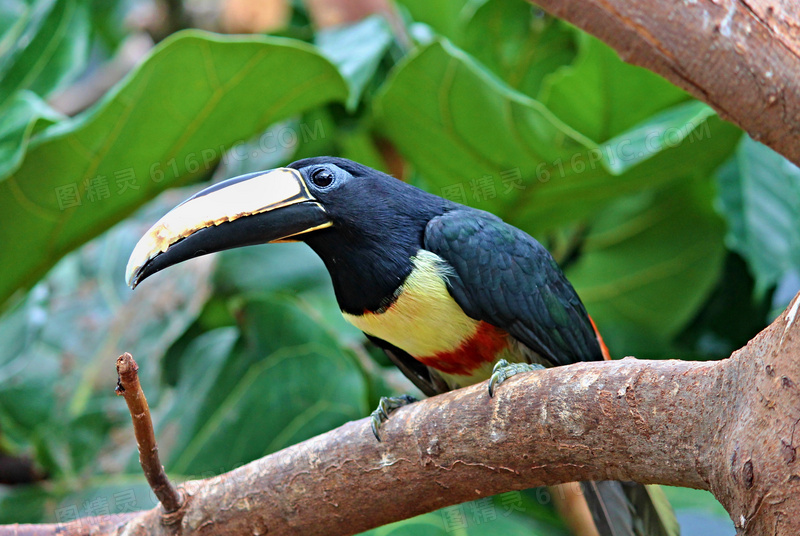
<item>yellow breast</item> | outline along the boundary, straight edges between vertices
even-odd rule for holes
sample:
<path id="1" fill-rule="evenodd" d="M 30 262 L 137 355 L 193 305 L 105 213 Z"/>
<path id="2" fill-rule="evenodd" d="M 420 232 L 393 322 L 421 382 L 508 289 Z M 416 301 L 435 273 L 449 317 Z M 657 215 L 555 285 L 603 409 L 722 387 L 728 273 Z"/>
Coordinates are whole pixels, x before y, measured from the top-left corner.
<path id="1" fill-rule="evenodd" d="M 435 254 L 425 250 L 419 250 L 412 260 L 414 268 L 404 283 L 400 294 L 392 305 L 382 313 L 368 313 L 361 315 L 352 315 L 342 312 L 344 318 L 367 334 L 382 339 L 416 357 L 424 357 L 455 350 L 462 342 L 471 338 L 477 330 L 478 322 L 468 317 L 450 295 L 445 282 L 451 270 L 446 262 Z"/>

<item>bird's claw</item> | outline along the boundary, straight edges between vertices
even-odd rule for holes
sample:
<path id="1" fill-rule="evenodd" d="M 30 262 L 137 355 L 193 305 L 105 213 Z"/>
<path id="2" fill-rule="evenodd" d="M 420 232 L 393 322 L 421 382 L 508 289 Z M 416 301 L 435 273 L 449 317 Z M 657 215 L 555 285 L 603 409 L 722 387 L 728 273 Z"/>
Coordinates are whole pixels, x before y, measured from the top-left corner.
<path id="1" fill-rule="evenodd" d="M 417 401 L 417 399 L 409 395 L 402 395 L 394 397 L 381 397 L 378 407 L 370 414 L 372 432 L 380 443 L 379 427 L 388 419 L 390 413 L 399 408 Z"/>
<path id="2" fill-rule="evenodd" d="M 488 387 L 490 399 L 499 385 L 506 380 L 511 377 L 522 372 L 526 372 L 545 369 L 542 364 L 520 363 L 511 363 L 504 359 L 501 359 L 494 365 Z"/>

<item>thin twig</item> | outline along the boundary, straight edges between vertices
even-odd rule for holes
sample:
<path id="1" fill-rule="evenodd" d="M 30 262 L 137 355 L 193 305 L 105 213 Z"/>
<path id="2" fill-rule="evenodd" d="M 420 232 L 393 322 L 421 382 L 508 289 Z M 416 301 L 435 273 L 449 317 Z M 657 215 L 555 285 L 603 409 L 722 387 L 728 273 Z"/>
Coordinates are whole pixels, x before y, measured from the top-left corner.
<path id="1" fill-rule="evenodd" d="M 139 460 L 149 485 L 167 513 L 176 512 L 182 505 L 183 501 L 181 495 L 166 475 L 159 459 L 158 450 L 148 404 L 138 378 L 138 366 L 130 354 L 126 352 L 117 359 L 116 365 L 118 376 L 118 382 L 115 393 L 124 397 L 133 421 L 134 430 L 139 452 Z"/>

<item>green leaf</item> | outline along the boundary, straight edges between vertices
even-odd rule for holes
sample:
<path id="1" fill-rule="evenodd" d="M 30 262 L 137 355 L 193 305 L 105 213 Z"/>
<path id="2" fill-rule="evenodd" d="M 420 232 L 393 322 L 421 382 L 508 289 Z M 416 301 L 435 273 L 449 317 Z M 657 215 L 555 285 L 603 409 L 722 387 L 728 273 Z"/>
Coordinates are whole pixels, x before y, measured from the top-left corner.
<path id="1" fill-rule="evenodd" d="M 799 168 L 774 151 L 746 136 L 740 143 L 734 160 L 719 172 L 719 209 L 728 222 L 727 244 L 745 258 L 756 279 L 756 292 L 760 295 L 787 275 L 800 273 L 800 172 Z"/>
<path id="2" fill-rule="evenodd" d="M 419 169 L 430 183 L 431 191 L 451 198 L 448 188 L 459 185 L 466 192 L 463 181 L 489 175 L 496 181 L 500 172 L 515 171 L 529 182 L 535 179 L 538 165 L 544 161 L 551 161 L 587 149 L 591 142 L 559 121 L 539 103 L 505 86 L 463 52 L 444 41 L 437 41 L 423 48 L 397 66 L 374 103 L 378 126 Z M 499 195 L 495 184 L 494 191 L 475 199 L 478 207 L 497 210 L 510 199 Z"/>
<path id="3" fill-rule="evenodd" d="M 242 175 L 249 173 L 271 169 L 292 161 L 292 156 L 298 148 L 300 136 L 306 137 L 310 131 L 307 124 L 299 122 L 295 117 L 272 125 L 263 132 L 246 142 L 237 144 L 230 150 L 226 154 L 214 172 L 212 180 L 221 180 Z"/>
<path id="4" fill-rule="evenodd" d="M 599 40 L 581 32 L 579 39 L 580 51 L 574 64 L 557 70 L 545 80 L 539 99 L 561 119 L 596 142 L 605 141 L 644 121 L 651 115 L 688 98 L 686 93 L 648 70 L 622 62 L 614 50 Z"/>
<path id="5" fill-rule="evenodd" d="M 40 486 L 0 486 L 0 524 L 27 523 L 38 523 L 44 519 L 47 503 L 51 495 Z"/>
<path id="6" fill-rule="evenodd" d="M 19 34 L 25 25 L 28 14 L 30 10 L 27 3 L 22 0 L 6 0 L 0 4 L 0 57 L 4 54 L 8 47 L 19 38 Z"/>
<path id="7" fill-rule="evenodd" d="M 31 136 L 45 127 L 63 119 L 63 116 L 51 108 L 34 93 L 27 91 L 21 91 L 16 94 L 0 117 L 0 177 L 6 176 L 18 167 L 22 160 Z"/>
<path id="8" fill-rule="evenodd" d="M 156 217 L 184 198 L 188 192 L 171 191 L 137 215 L 63 259 L 29 295 L 26 300 L 0 318 L 0 337 L 9 343 L 0 346 L 0 426 L 4 438 L 23 450 L 37 449 L 37 460 L 48 469 L 53 479 L 68 478 L 101 470 L 97 457 L 108 445 L 110 427 L 122 423 L 127 431 L 131 425 L 123 402 L 112 393 L 115 380 L 113 359 L 123 351 L 131 351 L 140 366 L 140 377 L 152 405 L 156 408 L 163 396 L 160 384 L 161 359 L 168 347 L 194 322 L 209 294 L 213 257 L 208 257 L 176 266 L 164 277 L 153 277 L 133 292 L 125 286 L 120 276 L 135 243 Z M 115 447 L 113 457 L 120 457 L 120 451 Z"/>
<path id="9" fill-rule="evenodd" d="M 136 6 L 127 0 L 83 0 L 88 2 L 90 7 L 92 29 L 98 41 L 109 54 L 113 53 L 123 41 L 127 34 L 132 33 L 131 25 L 126 23 L 128 12 L 135 12 Z"/>
<path id="10" fill-rule="evenodd" d="M 434 2 L 427 0 L 400 0 L 399 3 L 408 10 L 414 21 L 424 23 L 431 27 L 437 32 L 442 35 L 451 38 L 455 36 L 458 30 L 458 22 L 460 13 L 469 0 L 441 0 Z"/>
<path id="11" fill-rule="evenodd" d="M 559 67 L 571 63 L 576 55 L 575 32 L 558 20 L 546 14 L 538 8 L 523 0 L 481 0 L 468 3 L 461 17 L 467 20 L 456 43 L 512 87 L 531 97 L 537 97 L 544 78 Z"/>
<path id="12" fill-rule="evenodd" d="M 675 511 L 684 534 L 707 534 L 720 535 L 735 534 L 735 528 L 729 514 L 714 496 L 708 491 L 694 489 L 665 486 L 661 487 Z"/>
<path id="13" fill-rule="evenodd" d="M 229 395 L 213 413 L 208 414 L 206 422 L 172 466 L 171 470 L 182 472 L 199 472 L 224 468 L 229 469 L 332 429 L 348 421 L 363 417 L 367 413 L 363 403 L 366 394 L 363 380 L 350 362 L 341 358 L 339 354 L 327 348 L 310 345 L 303 349 L 288 349 L 250 368 Z"/>
<path id="14" fill-rule="evenodd" d="M 721 274 L 711 295 L 696 316 L 687 325 L 676 341 L 681 349 L 689 353 L 691 359 L 724 359 L 736 350 L 744 346 L 767 326 L 770 307 L 770 296 L 757 298 L 755 291 L 755 281 L 742 257 L 735 252 L 727 251 Z"/>
<path id="15" fill-rule="evenodd" d="M 4 244 L 0 260 L 0 301 L 4 301 L 17 289 L 29 287 L 64 254 L 120 220 L 167 187 L 207 175 L 228 147 L 261 131 L 270 124 L 328 101 L 345 99 L 348 89 L 335 68 L 309 45 L 286 39 L 263 37 L 225 37 L 193 31 L 165 40 L 149 58 L 94 108 L 74 119 L 52 126 L 32 139 L 22 167 L 0 184 L 0 243 Z M 24 239 L 19 238 L 20 230 L 24 230 Z"/>
<path id="16" fill-rule="evenodd" d="M 341 150 L 341 155 L 346 158 L 353 160 L 378 170 L 389 173 L 390 171 L 375 141 L 372 131 L 365 127 L 352 129 L 342 129 L 337 138 L 337 142 Z"/>
<path id="17" fill-rule="evenodd" d="M 693 509 L 704 511 L 716 516 L 729 519 L 729 514 L 714 496 L 710 492 L 696 489 L 670 486 L 661 486 L 661 488 L 676 511 Z"/>
<path id="18" fill-rule="evenodd" d="M 621 174 L 666 149 L 680 145 L 686 140 L 700 140 L 711 136 L 707 120 L 715 115 L 713 109 L 699 101 L 690 101 L 675 105 L 650 117 L 642 123 L 602 144 L 600 147 L 606 163 L 612 173 Z"/>
<path id="19" fill-rule="evenodd" d="M 62 482 L 55 486 L 51 484 L 26 486 L 0 487 L 0 524 L 27 523 L 66 523 L 81 518 L 151 509 L 159 505 L 140 470 L 136 475 L 118 474 L 87 480 L 81 483 L 81 489 L 71 489 Z"/>
<path id="20" fill-rule="evenodd" d="M 255 299 L 242 304 L 236 313 L 244 338 L 222 362 L 223 349 L 206 355 L 217 363 L 208 370 L 213 387 L 203 399 L 193 402 L 199 407 L 198 414 L 203 416 L 195 430 L 190 431 L 188 444 L 174 451 L 167 466 L 169 470 L 184 473 L 231 468 L 331 429 L 348 421 L 366 416 L 367 384 L 364 374 L 354 357 L 340 345 L 338 340 L 311 310 L 307 310 L 297 298 L 274 296 Z M 195 366 L 191 359 L 181 358 L 186 366 Z"/>
<path id="21" fill-rule="evenodd" d="M 89 518 L 101 515 L 113 514 L 152 509 L 160 505 L 139 469 L 135 474 L 116 474 L 92 479 L 84 483 L 80 489 L 71 490 L 67 493 L 62 493 L 57 497 L 58 502 L 49 506 L 54 507 L 45 521 L 55 521 L 64 522 L 74 520 L 76 515 L 80 518 Z"/>
<path id="22" fill-rule="evenodd" d="M 303 136 L 299 141 L 298 146 L 293 156 L 295 160 L 329 154 L 337 154 L 337 143 L 339 132 L 339 127 L 334 119 L 334 115 L 329 107 L 321 106 L 303 114 L 301 121 L 301 125 L 308 125 L 313 134 L 319 133 L 320 135 Z"/>
<path id="23" fill-rule="evenodd" d="M 162 457 L 166 460 L 173 460 L 178 458 L 198 431 L 204 424 L 207 417 L 202 411 L 204 404 L 211 396 L 216 387 L 216 383 L 234 348 L 240 334 L 235 326 L 216 329 L 203 334 L 193 340 L 181 356 L 177 387 L 166 410 L 158 420 L 158 437 L 176 438 L 173 441 L 161 444 Z"/>
<path id="24" fill-rule="evenodd" d="M 89 51 L 89 17 L 86 5 L 78 0 L 40 0 L 31 7 L 27 25 L 21 29 L 21 35 L 6 50 L 7 43 L 5 37 L 0 50 L 0 109 L 6 106 L 17 91 L 28 89 L 44 97 L 75 78 L 83 71 Z"/>
<path id="25" fill-rule="evenodd" d="M 660 188 L 667 184 L 710 175 L 713 169 L 726 159 L 738 139 L 739 131 L 713 117 L 708 119 L 708 136 L 691 136 L 678 146 L 668 147 L 616 177 L 606 167 L 609 156 L 587 138 L 563 123 L 540 103 L 515 91 L 487 72 L 469 56 L 446 42 L 434 42 L 397 66 L 375 101 L 375 114 L 380 131 L 391 140 L 422 176 L 421 185 L 433 193 L 495 213 L 531 233 L 539 233 L 598 214 L 611 201 L 637 191 Z"/>
<path id="26" fill-rule="evenodd" d="M 443 508 L 437 511 L 394 523 L 363 533 L 362 536 L 415 536 L 419 535 L 440 536 L 452 535 L 465 536 L 490 536 L 500 534 L 519 534 L 561 536 L 567 536 L 568 532 L 552 506 L 551 488 L 536 488 L 530 490 L 509 492 Z"/>
<path id="27" fill-rule="evenodd" d="M 338 27 L 322 30 L 316 34 L 315 43 L 323 54 L 327 56 L 339 69 L 342 75 L 349 85 L 350 91 L 346 103 L 347 109 L 351 111 L 355 109 L 367 84 L 374 75 L 380 62 L 392 41 L 392 34 L 389 25 L 382 17 L 375 15 L 348 26 Z"/>
<path id="28" fill-rule="evenodd" d="M 711 208 L 712 191 L 706 181 L 671 188 L 661 192 L 644 194 L 621 200 L 599 217 L 586 239 L 581 257 L 567 274 L 603 334 L 613 355 L 655 355 L 692 318 L 713 287 L 719 276 L 724 253 L 722 223 Z"/>
<path id="29" fill-rule="evenodd" d="M 316 288 L 323 287 L 331 292 L 330 276 L 318 256 L 308 247 L 303 244 L 287 243 L 241 248 L 220 252 L 218 265 L 214 279 L 218 291 L 226 295 L 248 293 L 301 292 Z"/>
<path id="30" fill-rule="evenodd" d="M 31 295 L 26 303 L 7 312 L 0 322 L 0 337 L 8 343 L 0 346 L 0 428 L 3 432 L 3 439 L 21 449 L 29 446 L 34 428 L 48 421 L 53 408 L 57 405 L 52 386 L 58 379 L 61 366 L 61 360 L 58 351 L 39 341 L 47 319 L 44 296 L 39 292 Z"/>

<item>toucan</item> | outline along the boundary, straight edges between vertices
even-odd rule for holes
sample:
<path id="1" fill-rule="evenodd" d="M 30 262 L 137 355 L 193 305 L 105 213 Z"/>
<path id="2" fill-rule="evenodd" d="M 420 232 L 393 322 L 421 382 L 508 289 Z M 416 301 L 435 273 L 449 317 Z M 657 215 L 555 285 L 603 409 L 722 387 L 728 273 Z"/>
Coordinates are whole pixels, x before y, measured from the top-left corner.
<path id="1" fill-rule="evenodd" d="M 132 288 L 166 267 L 201 255 L 241 246 L 290 241 L 304 242 L 316 252 L 328 270 L 343 317 L 366 334 L 425 395 L 431 396 L 489 379 L 490 394 L 506 378 L 522 370 L 608 359 L 608 352 L 581 300 L 549 252 L 535 239 L 492 214 L 440 198 L 386 174 L 347 159 L 331 157 L 301 159 L 285 167 L 240 176 L 209 186 L 173 209 L 151 227 L 134 248 L 126 270 L 126 281 Z M 603 536 L 656 536 L 677 534 L 676 522 L 660 489 L 633 483 L 610 482 L 582 482 L 582 488 L 599 533 Z M 385 399 L 373 415 L 373 430 L 395 408 L 414 399 L 401 397 Z"/>

